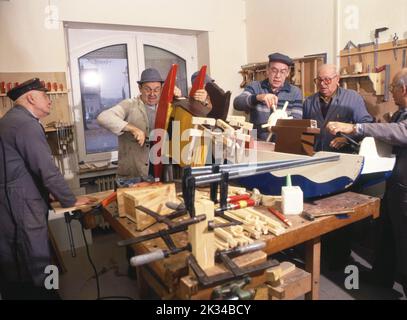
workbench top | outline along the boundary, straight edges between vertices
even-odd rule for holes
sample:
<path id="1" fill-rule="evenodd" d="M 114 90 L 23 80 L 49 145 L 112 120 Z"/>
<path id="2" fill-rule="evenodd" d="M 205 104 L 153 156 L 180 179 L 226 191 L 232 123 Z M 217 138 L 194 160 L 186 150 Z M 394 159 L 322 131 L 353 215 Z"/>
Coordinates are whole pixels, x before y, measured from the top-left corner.
<path id="1" fill-rule="evenodd" d="M 352 192 L 345 192 L 308 203 L 304 203 L 304 211 L 316 214 L 320 212 L 334 212 L 346 210 L 354 211 L 344 219 L 333 216 L 326 216 L 317 218 L 313 221 L 308 221 L 299 215 L 291 216 L 287 216 L 292 223 L 292 227 L 286 227 L 286 232 L 278 236 L 270 235 L 263 235 L 260 240 L 266 241 L 266 248 L 263 250 L 269 255 L 319 237 L 324 234 L 369 217 L 377 218 L 379 214 L 380 199 Z M 147 266 L 159 280 L 162 288 L 156 289 L 163 291 L 163 297 L 168 298 L 178 297 L 177 294 L 180 278 L 188 274 L 186 259 L 190 252 L 181 252 L 181 253 L 171 256 L 163 260 L 151 263 Z M 136 237 L 158 231 L 167 226 L 160 224 L 155 224 L 142 232 L 136 231 L 134 224 L 126 218 L 119 218 L 115 204 L 112 204 L 105 209 L 103 214 L 105 218 L 119 235 L 125 239 Z M 142 244 L 132 246 L 137 254 L 147 253 L 158 248 L 166 249 L 164 242 L 159 238 L 140 243 Z M 189 240 L 186 232 L 180 232 L 171 236 L 177 246 L 185 246 Z M 256 209 L 273 218 L 265 207 L 256 207 Z"/>

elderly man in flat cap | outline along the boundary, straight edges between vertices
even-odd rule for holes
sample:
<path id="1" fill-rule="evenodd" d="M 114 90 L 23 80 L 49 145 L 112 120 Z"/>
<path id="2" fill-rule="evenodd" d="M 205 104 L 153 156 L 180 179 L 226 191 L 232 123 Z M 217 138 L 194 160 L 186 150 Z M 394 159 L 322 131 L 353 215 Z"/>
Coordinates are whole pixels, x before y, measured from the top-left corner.
<path id="1" fill-rule="evenodd" d="M 163 81 L 159 71 L 153 68 L 148 68 L 142 72 L 140 79 L 138 82 L 140 95 L 134 98 L 124 100 L 111 108 L 100 113 L 97 120 L 100 125 L 120 137 L 119 138 L 118 165 L 117 176 L 125 178 L 136 177 L 147 177 L 149 173 L 149 146 L 145 142 L 151 130 L 154 130 L 156 112 L 162 88 Z"/>
<path id="2" fill-rule="evenodd" d="M 46 93 L 47 89 L 43 87 L 39 79 L 34 78 L 19 85 L 11 90 L 7 94 L 10 99 L 14 101 L 14 107 L 5 114 L 0 120 L 0 292 L 3 299 L 58 299 L 58 294 L 53 290 L 47 290 L 44 286 L 44 282 L 48 274 L 44 272 L 46 267 L 51 264 L 51 257 L 48 233 L 48 222 L 49 198 L 50 194 L 60 202 L 63 207 L 86 204 L 91 201 L 86 197 L 76 198 L 69 188 L 59 170 L 54 163 L 51 152 L 39 119 L 49 115 L 51 108 L 51 102 Z"/>
<path id="3" fill-rule="evenodd" d="M 267 79 L 260 81 L 255 81 L 249 84 L 240 95 L 235 98 L 233 104 L 235 109 L 241 111 L 245 111 L 250 114 L 250 120 L 254 125 L 254 129 L 257 129 L 257 137 L 261 140 L 266 140 L 269 134 L 268 130 L 260 127 L 267 122 L 274 108 L 282 108 L 287 100 L 289 103 L 287 109 L 288 116 L 298 119 L 302 119 L 302 94 L 299 88 L 290 84 L 287 79 L 293 62 L 288 56 L 278 53 L 269 54 L 269 62 L 266 71 L 267 75 Z"/>

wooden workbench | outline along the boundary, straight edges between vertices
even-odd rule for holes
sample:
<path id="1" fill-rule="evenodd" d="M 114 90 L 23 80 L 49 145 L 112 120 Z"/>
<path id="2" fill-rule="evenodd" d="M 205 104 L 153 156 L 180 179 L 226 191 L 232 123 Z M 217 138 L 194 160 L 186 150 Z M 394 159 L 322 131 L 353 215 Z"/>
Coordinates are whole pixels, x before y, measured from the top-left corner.
<path id="1" fill-rule="evenodd" d="M 304 203 L 304 210 L 310 212 L 336 212 L 345 208 L 353 209 L 354 213 L 350 214 L 347 219 L 339 219 L 335 216 L 320 217 L 311 222 L 299 216 L 288 216 L 293 226 L 286 229 L 286 233 L 278 236 L 268 235 L 263 236 L 261 240 L 266 242 L 265 252 L 270 255 L 303 243 L 306 249 L 305 268 L 311 275 L 311 291 L 306 294 L 306 299 L 318 299 L 320 282 L 320 255 L 321 251 L 320 236 L 345 226 L 369 217 L 377 218 L 379 215 L 380 199 L 351 192 L 346 192 L 309 203 Z M 163 260 L 154 262 L 137 268 L 138 278 L 141 295 L 146 292 L 146 287 L 152 288 L 162 299 L 209 299 L 211 290 L 200 290 L 188 275 L 188 269 L 186 263 L 187 252 L 182 252 Z M 103 215 L 117 233 L 124 239 L 135 237 L 157 231 L 164 226 L 157 224 L 142 232 L 137 232 L 133 223 L 126 218 L 119 218 L 116 212 L 116 208 L 114 204 L 104 210 Z M 133 246 L 136 254 L 146 253 L 157 248 L 166 248 L 162 239 L 155 239 Z M 184 246 L 187 242 L 187 236 L 186 232 L 175 234 L 172 237 L 177 246 Z M 258 285 L 265 279 L 261 275 L 252 278 L 252 286 Z M 264 257 L 254 256 L 254 260 L 261 261 Z M 265 208 L 264 213 L 270 215 Z M 248 265 L 246 260 L 242 265 Z"/>

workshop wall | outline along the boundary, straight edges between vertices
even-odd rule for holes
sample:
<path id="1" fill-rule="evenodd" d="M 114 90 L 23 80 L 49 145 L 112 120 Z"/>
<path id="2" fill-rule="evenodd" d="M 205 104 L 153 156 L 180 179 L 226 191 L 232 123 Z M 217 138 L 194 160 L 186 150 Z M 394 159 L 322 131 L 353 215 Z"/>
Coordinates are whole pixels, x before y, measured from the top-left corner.
<path id="1" fill-rule="evenodd" d="M 200 48 L 207 46 L 208 57 L 198 56 L 204 64 L 209 62 L 210 73 L 217 81 L 220 86 L 235 93 L 240 92 L 241 77 L 238 73 L 238 68 L 246 62 L 245 2 L 241 0 L 213 0 L 201 1 L 179 0 L 169 1 L 165 0 L 145 1 L 123 0 L 108 1 L 90 0 L 72 0 L 68 1 L 56 0 L 15 0 L 11 1 L 0 1 L 0 38 L 2 43 L 0 53 L 0 72 L 66 72 L 66 52 L 63 27 L 61 21 L 68 21 L 133 26 L 154 27 L 158 28 L 192 30 L 198 35 L 198 44 Z M 46 19 L 53 14 L 58 22 L 54 24 Z M 206 37 L 199 34 L 204 31 L 208 32 Z"/>
<path id="2" fill-rule="evenodd" d="M 396 32 L 400 40 L 407 39 L 407 25 L 406 21 L 407 11 L 407 1 L 403 0 L 393 0 L 389 1 L 377 0 L 340 0 L 340 17 L 339 21 L 340 33 L 340 49 L 343 49 L 350 39 L 355 45 L 374 41 L 374 29 L 387 26 L 390 30 L 380 33 L 379 43 L 392 41 L 392 37 Z"/>
<path id="3" fill-rule="evenodd" d="M 255 1 L 246 1 L 246 11 L 247 51 L 248 63 L 266 61 L 268 54 L 274 51 L 278 51 L 289 55 L 292 57 L 302 57 L 306 55 L 321 53 L 328 53 L 328 61 L 333 63 L 335 48 L 335 40 L 334 42 L 336 20 L 335 1 L 317 0 L 308 1 L 300 0 L 275 1 L 265 0 L 257 0 Z"/>

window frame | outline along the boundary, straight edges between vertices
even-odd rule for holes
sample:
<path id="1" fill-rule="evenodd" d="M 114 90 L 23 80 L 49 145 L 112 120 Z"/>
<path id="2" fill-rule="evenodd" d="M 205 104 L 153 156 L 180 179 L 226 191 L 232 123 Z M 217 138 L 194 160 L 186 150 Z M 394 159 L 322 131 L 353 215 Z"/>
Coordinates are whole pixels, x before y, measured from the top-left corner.
<path id="1" fill-rule="evenodd" d="M 137 92 L 135 74 L 138 74 L 137 58 L 135 54 L 136 48 L 133 34 L 122 34 L 120 35 L 113 35 L 98 39 L 71 51 L 70 64 L 72 88 L 73 108 L 74 118 L 77 135 L 79 161 L 87 162 L 110 161 L 117 161 L 118 157 L 118 151 L 114 151 L 88 154 L 86 153 L 85 134 L 83 123 L 82 102 L 80 86 L 80 76 L 78 59 L 91 52 L 105 47 L 125 44 L 127 47 L 127 54 L 129 78 L 130 97 L 133 97 L 135 92 Z"/>

